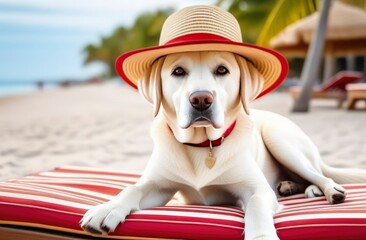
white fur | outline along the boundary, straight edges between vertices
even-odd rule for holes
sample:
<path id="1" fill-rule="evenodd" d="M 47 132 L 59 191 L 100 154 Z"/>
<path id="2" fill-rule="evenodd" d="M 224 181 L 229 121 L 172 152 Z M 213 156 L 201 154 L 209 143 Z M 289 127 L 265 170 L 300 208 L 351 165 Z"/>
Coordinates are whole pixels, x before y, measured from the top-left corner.
<path id="1" fill-rule="evenodd" d="M 286 118 L 273 113 L 255 110 L 249 111 L 248 105 L 259 93 L 263 85 L 263 79 L 254 66 L 243 58 L 227 52 L 196 52 L 169 55 L 158 60 L 139 84 L 142 93 L 154 106 L 156 116 L 154 120 L 151 132 L 155 144 L 150 160 L 143 175 L 137 184 L 127 188 L 111 201 L 93 208 L 86 213 L 80 225 L 87 231 L 105 233 L 112 232 L 120 222 L 124 221 L 126 215 L 135 210 L 165 205 L 176 192 L 180 192 L 187 204 L 201 204 L 205 205 L 236 204 L 241 203 L 245 211 L 245 239 L 278 239 L 273 223 L 273 215 L 280 209 L 275 192 L 278 184 L 283 180 L 291 180 L 302 184 L 315 185 L 308 189 L 308 196 L 312 198 L 311 189 L 316 189 L 316 195 L 324 193 L 328 201 L 332 203 L 334 196 L 345 197 L 344 189 L 322 173 L 322 165 L 320 156 L 315 146 L 301 130 Z M 214 96 L 212 122 L 200 122 L 189 125 L 191 105 L 188 98 L 194 91 L 210 91 Z M 235 120 L 237 124 L 232 132 L 219 147 L 214 147 L 213 153 L 217 160 L 212 170 L 206 167 L 205 162 L 209 149 L 189 146 L 182 143 L 199 143 L 208 139 L 213 140 L 221 137 L 225 131 Z M 186 76 L 177 78 L 171 74 L 176 66 L 183 67 L 187 72 Z M 214 73 L 219 64 L 229 69 L 229 74 L 220 77 Z"/>

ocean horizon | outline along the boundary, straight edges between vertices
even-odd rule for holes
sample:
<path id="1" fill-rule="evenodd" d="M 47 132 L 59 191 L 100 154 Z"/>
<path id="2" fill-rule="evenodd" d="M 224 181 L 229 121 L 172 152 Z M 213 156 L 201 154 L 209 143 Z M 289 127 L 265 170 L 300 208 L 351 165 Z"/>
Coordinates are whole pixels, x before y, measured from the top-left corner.
<path id="1" fill-rule="evenodd" d="M 39 84 L 41 81 L 20 80 L 0 80 L 0 97 L 3 97 L 17 95 L 31 92 L 35 92 L 41 88 Z M 43 89 L 47 89 L 52 88 L 57 86 L 61 81 L 55 81 L 51 82 L 44 82 L 42 88 Z"/>
<path id="2" fill-rule="evenodd" d="M 86 82 L 82 80 L 65 80 L 44 81 L 38 80 L 40 81 L 22 80 L 1 80 L 0 78 L 0 97 L 5 97 L 19 95 L 27 93 L 35 92 L 41 90 L 46 90 L 53 89 L 57 87 L 61 87 L 64 84 L 68 85 L 67 84 L 68 81 L 69 81 L 74 84 L 82 83 Z M 109 80 L 111 81 L 118 85 L 123 84 L 121 79 L 120 79 L 116 77 Z"/>

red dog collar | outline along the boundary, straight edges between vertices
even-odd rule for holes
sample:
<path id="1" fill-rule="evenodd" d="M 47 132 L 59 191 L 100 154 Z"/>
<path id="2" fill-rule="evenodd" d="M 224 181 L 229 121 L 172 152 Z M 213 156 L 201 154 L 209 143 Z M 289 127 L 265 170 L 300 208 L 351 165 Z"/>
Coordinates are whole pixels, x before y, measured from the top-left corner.
<path id="1" fill-rule="evenodd" d="M 234 121 L 227 130 L 226 130 L 221 138 L 212 141 L 208 140 L 207 140 L 203 142 L 198 144 L 188 143 L 183 143 L 186 145 L 194 147 L 210 147 L 210 141 L 211 143 L 211 147 L 216 147 L 221 145 L 225 138 L 226 138 L 230 135 L 236 124 L 236 121 Z"/>

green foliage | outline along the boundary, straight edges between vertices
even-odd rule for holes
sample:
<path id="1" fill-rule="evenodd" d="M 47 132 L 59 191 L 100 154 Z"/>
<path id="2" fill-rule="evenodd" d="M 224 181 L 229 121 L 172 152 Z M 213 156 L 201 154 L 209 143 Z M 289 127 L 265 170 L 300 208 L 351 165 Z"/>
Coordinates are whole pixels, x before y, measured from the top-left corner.
<path id="1" fill-rule="evenodd" d="M 276 3 L 276 1 L 272 0 L 219 0 L 216 5 L 223 7 L 228 6 L 227 10 L 235 16 L 239 23 L 241 28 L 243 40 L 245 42 L 251 43 L 255 43 L 258 36 L 262 29 L 268 15 Z"/>
<path id="2" fill-rule="evenodd" d="M 145 13 L 139 16 L 135 21 L 132 27 L 128 28 L 124 27 L 119 27 L 109 36 L 102 37 L 99 44 L 89 44 L 84 49 L 86 56 L 84 62 L 85 64 L 97 61 L 105 63 L 108 68 L 108 76 L 116 76 L 114 68 L 115 61 L 118 56 L 123 53 L 132 50 L 145 47 L 156 45 L 158 44 L 161 29 L 165 20 L 173 10 L 160 10 L 153 13 Z"/>
<path id="3" fill-rule="evenodd" d="M 318 9 L 320 0 L 217 0 L 216 5 L 225 8 L 237 18 L 241 27 L 244 42 L 255 43 L 268 47 L 270 39 L 279 33 L 289 25 L 313 13 Z M 171 9 L 157 11 L 153 13 L 145 13 L 139 16 L 135 21 L 132 27 L 128 28 L 124 27 L 119 27 L 109 36 L 102 37 L 100 44 L 90 44 L 85 47 L 84 52 L 86 53 L 85 64 L 95 61 L 100 61 L 105 63 L 108 67 L 110 77 L 115 75 L 114 67 L 115 59 L 122 53 L 135 49 L 156 45 L 158 44 L 159 37 L 162 26 L 165 20 L 173 10 Z M 360 7 L 366 9 L 366 0 L 342 0 L 342 2 Z"/>
<path id="4" fill-rule="evenodd" d="M 268 16 L 261 32 L 257 40 L 257 44 L 265 46 L 269 46 L 270 39 L 274 37 L 291 24 L 296 22 L 309 15 L 313 14 L 319 8 L 320 0 L 277 0 L 275 5 L 273 9 Z M 340 0 L 347 4 L 366 9 L 366 0 Z"/>
<path id="5" fill-rule="evenodd" d="M 264 46 L 269 46 L 270 40 L 284 29 L 289 25 L 315 12 L 318 8 L 319 0 L 278 0 L 276 4 L 266 20 L 262 30 L 257 40 L 257 44 Z"/>
<path id="6" fill-rule="evenodd" d="M 244 42 L 255 43 L 265 46 L 269 46 L 269 40 L 281 31 L 287 26 L 316 11 L 318 6 L 319 0 L 218 0 L 217 5 L 221 7 L 229 6 L 226 9 L 233 14 L 237 18 L 242 30 Z"/>

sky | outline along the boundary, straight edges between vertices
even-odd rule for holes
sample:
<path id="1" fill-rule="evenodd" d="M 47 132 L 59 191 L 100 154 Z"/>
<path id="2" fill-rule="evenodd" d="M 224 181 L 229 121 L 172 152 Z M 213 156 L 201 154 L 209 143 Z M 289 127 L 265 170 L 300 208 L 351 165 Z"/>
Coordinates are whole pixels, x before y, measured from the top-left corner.
<path id="1" fill-rule="evenodd" d="M 130 26 L 138 15 L 147 11 L 153 11 L 163 8 L 173 8 L 177 9 L 194 4 L 214 4 L 216 0 L 189 0 L 183 1 L 171 0 L 51 0 L 0 0 L 0 89 L 1 83 L 23 81 L 58 81 L 66 79 L 82 80 L 100 74 L 105 69 L 102 63 L 94 63 L 83 65 L 84 56 L 83 49 L 89 43 L 98 43 L 101 36 L 108 36 L 118 25 Z"/>

